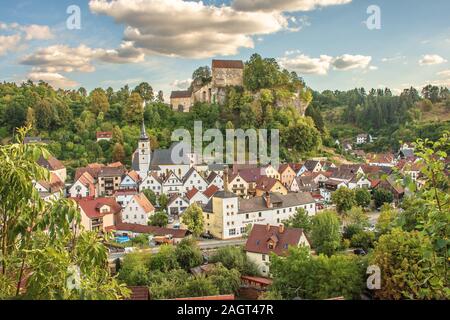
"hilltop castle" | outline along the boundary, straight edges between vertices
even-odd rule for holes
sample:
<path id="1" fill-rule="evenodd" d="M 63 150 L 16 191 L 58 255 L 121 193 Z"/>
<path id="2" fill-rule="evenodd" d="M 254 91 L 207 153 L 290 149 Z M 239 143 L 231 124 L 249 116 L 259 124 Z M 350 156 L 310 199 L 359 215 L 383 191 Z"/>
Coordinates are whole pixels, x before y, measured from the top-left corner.
<path id="1" fill-rule="evenodd" d="M 212 60 L 212 78 L 210 82 L 206 84 L 201 83 L 201 81 L 194 81 L 188 90 L 180 91 L 173 91 L 171 94 L 170 101 L 172 109 L 182 112 L 188 112 L 194 103 L 199 102 L 204 102 L 211 103 L 215 102 L 221 104 L 225 101 L 226 95 L 226 87 L 231 86 L 243 86 L 244 63 L 239 60 Z"/>

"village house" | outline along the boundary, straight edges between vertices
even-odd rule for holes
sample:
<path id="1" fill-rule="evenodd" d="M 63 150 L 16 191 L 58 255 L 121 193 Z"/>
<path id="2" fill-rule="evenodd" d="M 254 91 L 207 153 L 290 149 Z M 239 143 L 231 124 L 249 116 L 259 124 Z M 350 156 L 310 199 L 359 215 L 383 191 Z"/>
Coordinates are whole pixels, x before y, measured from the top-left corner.
<path id="1" fill-rule="evenodd" d="M 190 204 L 189 200 L 183 197 L 178 194 L 173 194 L 170 198 L 168 203 L 167 208 L 169 214 L 175 216 L 180 216 L 190 205 Z"/>
<path id="2" fill-rule="evenodd" d="M 307 160 L 299 171 L 298 170 L 297 176 L 300 176 L 306 172 L 318 172 L 322 171 L 322 166 L 320 161 L 312 160 Z"/>
<path id="3" fill-rule="evenodd" d="M 87 231 L 91 231 L 104 232 L 109 227 L 113 226 L 116 222 L 120 220 L 120 215 L 122 208 L 115 200 L 114 198 L 95 198 L 89 197 L 87 198 L 73 198 L 76 202 L 81 215 L 81 227 Z"/>
<path id="4" fill-rule="evenodd" d="M 155 213 L 155 209 L 154 207 L 144 194 L 140 194 L 134 195 L 124 209 L 122 213 L 122 222 L 125 223 L 145 225 L 148 225 L 149 217 Z"/>
<path id="5" fill-rule="evenodd" d="M 302 175 L 304 176 L 297 177 L 293 180 L 289 190 L 292 192 L 311 192 L 315 191 L 319 189 L 319 184 L 315 182 L 314 177 L 311 175 Z"/>
<path id="6" fill-rule="evenodd" d="M 52 173 L 56 174 L 63 183 L 65 183 L 67 179 L 67 171 L 63 163 L 54 157 L 50 155 L 47 159 L 41 156 L 37 162 L 40 166 L 48 170 Z"/>
<path id="7" fill-rule="evenodd" d="M 249 235 L 244 249 L 249 260 L 254 262 L 257 266 L 259 271 L 263 276 L 268 277 L 270 276 L 270 255 L 273 253 L 279 256 L 287 255 L 289 247 L 294 247 L 305 246 L 310 248 L 310 244 L 302 229 L 294 228 L 287 228 L 283 225 L 275 226 L 258 224 L 254 224 Z"/>
<path id="8" fill-rule="evenodd" d="M 138 191 L 131 189 L 129 190 L 121 190 L 115 191 L 114 196 L 115 199 L 117 203 L 118 203 L 124 208 L 130 203 L 134 196 L 138 194 Z"/>
<path id="9" fill-rule="evenodd" d="M 346 182 L 341 180 L 329 179 L 324 183 L 324 187 L 320 189 L 320 194 L 323 198 L 324 202 L 328 203 L 331 202 L 331 194 L 335 191 L 342 187 L 348 187 L 348 186 Z"/>
<path id="10" fill-rule="evenodd" d="M 53 172 L 50 172 L 50 176 L 49 180 L 43 180 L 37 181 L 34 185 L 38 192 L 41 198 L 46 201 L 57 200 L 65 196 L 65 186 L 63 182 L 57 174 Z"/>
<path id="11" fill-rule="evenodd" d="M 125 172 L 125 168 L 122 166 L 108 166 L 100 169 L 98 173 L 98 194 L 101 196 L 112 196 L 114 192 L 120 189 L 120 184 L 122 180 L 122 176 L 123 176 Z"/>
<path id="12" fill-rule="evenodd" d="M 356 144 L 361 145 L 361 144 L 372 143 L 373 141 L 372 135 L 364 133 L 362 134 L 358 134 L 356 138 Z"/>
<path id="13" fill-rule="evenodd" d="M 186 193 L 186 198 L 189 202 L 190 206 L 191 205 L 195 203 L 200 205 L 201 206 L 206 205 L 209 201 L 209 196 L 208 198 L 205 194 L 194 187 Z"/>
<path id="14" fill-rule="evenodd" d="M 185 193 L 193 188 L 195 188 L 200 191 L 204 191 L 206 190 L 208 186 L 208 182 L 199 174 L 195 168 L 190 168 L 189 170 L 183 178 L 182 183 L 183 181 L 183 188 L 184 188 L 183 192 Z"/>
<path id="15" fill-rule="evenodd" d="M 69 191 L 69 196 L 73 198 L 78 197 L 96 197 L 97 195 L 95 183 L 95 179 L 90 175 L 88 171 L 86 171 L 81 174 L 81 175 L 70 188 Z"/>
<path id="16" fill-rule="evenodd" d="M 355 175 L 348 183 L 349 190 L 350 189 L 364 189 L 369 190 L 371 187 L 371 183 L 369 179 L 366 176 L 362 175 Z"/>
<path id="17" fill-rule="evenodd" d="M 203 193 L 208 199 L 208 201 L 219 191 L 223 190 L 223 188 L 221 189 L 216 186 L 217 185 L 212 184 L 211 186 L 206 189 Z"/>
<path id="18" fill-rule="evenodd" d="M 206 180 L 208 184 L 209 187 L 213 185 L 217 186 L 220 190 L 223 190 L 224 184 L 223 178 L 218 174 L 215 172 L 211 172 L 207 178 Z"/>
<path id="19" fill-rule="evenodd" d="M 159 177 L 158 177 L 156 173 L 153 172 L 147 176 L 142 182 L 139 186 L 139 191 L 142 192 L 145 190 L 152 190 L 155 195 L 160 196 L 162 193 L 162 189 L 164 181 Z"/>
<path id="20" fill-rule="evenodd" d="M 138 190 L 139 185 L 141 179 L 138 172 L 137 172 L 133 170 L 126 173 L 123 177 L 121 183 L 120 181 L 119 189 L 122 190 Z"/>
<path id="21" fill-rule="evenodd" d="M 167 237 L 165 236 L 170 236 L 173 238 L 174 244 L 177 244 L 187 236 L 187 230 L 183 229 L 176 229 L 145 225 L 124 223 L 117 223 L 116 225 L 108 227 L 107 230 L 109 232 L 114 232 L 114 234 L 121 236 L 127 236 L 131 238 L 141 235 L 149 235 Z"/>
<path id="22" fill-rule="evenodd" d="M 96 140 L 97 142 L 102 141 L 111 141 L 113 137 L 113 133 L 109 131 L 105 132 L 96 132 Z"/>
<path id="23" fill-rule="evenodd" d="M 167 195 L 170 196 L 175 194 L 176 195 L 184 195 L 185 193 L 185 189 L 184 189 L 182 180 L 173 172 L 169 172 L 169 174 L 163 183 L 162 188 L 162 192 Z"/>
<path id="24" fill-rule="evenodd" d="M 192 105 L 192 94 L 191 90 L 184 90 L 180 91 L 172 91 L 171 94 L 170 99 L 170 103 L 172 110 L 175 110 L 179 112 L 189 112 Z"/>
<path id="25" fill-rule="evenodd" d="M 255 191 L 255 195 L 257 196 L 261 196 L 267 193 L 268 192 L 275 193 L 279 193 L 285 196 L 288 192 L 287 188 L 278 180 L 277 179 L 265 176 L 261 176 L 256 182 Z"/>
<path id="26" fill-rule="evenodd" d="M 288 164 L 281 164 L 278 170 L 279 172 L 280 178 L 279 178 L 282 184 L 287 188 L 289 188 L 292 184 L 292 183 L 296 176 L 296 173 L 292 167 Z"/>
<path id="27" fill-rule="evenodd" d="M 246 199 L 239 198 L 237 195 L 228 191 L 218 191 L 204 208 L 205 231 L 209 232 L 216 238 L 225 240 L 235 238 L 242 237 L 246 232 L 248 225 L 259 224 L 278 224 L 292 216 L 298 209 L 303 208 L 311 216 L 316 215 L 316 208 L 315 201 L 310 193 L 291 193 L 284 195 L 273 193 L 269 193 L 263 196 Z"/>
<path id="28" fill-rule="evenodd" d="M 228 184 L 231 191 L 235 194 L 239 196 L 247 196 L 249 188 L 249 184 L 248 183 L 240 174 L 241 173 L 237 173 L 235 174 L 231 174 L 229 178 L 229 184 Z M 224 184 L 227 183 L 224 180 Z"/>
<path id="29" fill-rule="evenodd" d="M 388 153 L 384 153 L 382 154 L 369 154 L 366 156 L 368 162 L 370 166 L 379 166 L 392 167 L 396 165 L 396 160 L 393 154 Z"/>

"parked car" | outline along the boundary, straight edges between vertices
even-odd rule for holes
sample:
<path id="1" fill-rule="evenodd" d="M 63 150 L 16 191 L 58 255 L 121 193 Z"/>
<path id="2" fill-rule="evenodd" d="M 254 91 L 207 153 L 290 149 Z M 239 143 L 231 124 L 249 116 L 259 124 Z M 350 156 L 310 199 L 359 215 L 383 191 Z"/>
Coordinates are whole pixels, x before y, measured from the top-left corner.
<path id="1" fill-rule="evenodd" d="M 214 237 L 214 236 L 208 232 L 204 233 L 203 232 L 200 236 L 201 238 L 210 240 L 215 238 Z"/>
<path id="2" fill-rule="evenodd" d="M 358 248 L 356 249 L 354 249 L 353 252 L 355 255 L 362 255 L 362 256 L 366 255 L 366 253 L 364 249 Z"/>

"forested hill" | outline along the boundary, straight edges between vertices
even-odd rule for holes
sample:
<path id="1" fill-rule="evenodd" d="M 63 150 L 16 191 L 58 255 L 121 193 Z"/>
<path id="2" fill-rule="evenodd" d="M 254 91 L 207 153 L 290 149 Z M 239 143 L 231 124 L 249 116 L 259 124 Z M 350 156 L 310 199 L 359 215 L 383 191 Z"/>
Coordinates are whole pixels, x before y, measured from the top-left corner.
<path id="1" fill-rule="evenodd" d="M 58 158 L 64 161 L 70 172 L 77 167 L 84 166 L 88 163 L 120 161 L 129 164 L 139 137 L 139 127 L 143 117 L 152 142 L 152 148 L 169 147 L 172 130 L 182 127 L 192 131 L 195 120 L 203 121 L 203 129 L 214 128 L 224 130 L 228 128 L 256 128 L 279 129 L 281 139 L 280 154 L 283 161 L 300 161 L 312 156 L 325 156 L 329 155 L 322 146 L 334 147 L 335 138 L 353 138 L 357 133 L 368 132 L 378 136 L 377 144 L 371 147 L 375 149 L 391 149 L 399 140 L 412 141 L 419 137 L 437 137 L 443 129 L 449 127 L 448 123 L 420 123 L 439 107 L 448 115 L 449 97 L 448 90 L 429 86 L 422 91 L 423 99 L 415 89 L 406 90 L 399 96 L 395 96 L 388 90 L 373 90 L 367 93 L 362 88 L 344 92 L 334 91 L 316 92 L 308 88 L 303 79 L 294 72 L 282 69 L 275 59 L 262 57 L 255 53 L 245 64 L 244 75 L 244 87 L 228 87 L 225 105 L 198 103 L 187 114 L 174 111 L 164 101 L 164 95 L 160 90 L 157 94 L 149 83 L 144 82 L 132 89 L 127 85 L 118 90 L 111 88 L 97 88 L 89 92 L 83 88 L 72 90 L 55 89 L 45 82 L 34 83 L 30 81 L 21 84 L 9 83 L 0 84 L 0 143 L 10 143 L 16 128 L 26 125 L 32 126 L 31 135 L 47 140 L 50 151 Z M 96 141 L 97 131 L 113 131 L 113 141 Z M 193 72 L 193 78 L 210 76 L 208 67 L 201 67 Z M 302 113 L 307 105 L 306 118 Z"/>
<path id="2" fill-rule="evenodd" d="M 343 140 L 349 139 L 353 140 L 360 133 L 367 133 L 377 138 L 375 143 L 364 147 L 371 151 L 386 151 L 397 148 L 400 141 L 411 142 L 418 138 L 429 138 L 435 140 L 446 130 L 450 130 L 450 90 L 446 88 L 429 85 L 419 91 L 413 87 L 406 89 L 399 95 L 394 95 L 390 89 L 373 89 L 368 92 L 363 88 L 346 91 L 333 91 L 313 92 L 313 99 L 310 109 L 321 113 L 324 123 L 333 138 Z"/>

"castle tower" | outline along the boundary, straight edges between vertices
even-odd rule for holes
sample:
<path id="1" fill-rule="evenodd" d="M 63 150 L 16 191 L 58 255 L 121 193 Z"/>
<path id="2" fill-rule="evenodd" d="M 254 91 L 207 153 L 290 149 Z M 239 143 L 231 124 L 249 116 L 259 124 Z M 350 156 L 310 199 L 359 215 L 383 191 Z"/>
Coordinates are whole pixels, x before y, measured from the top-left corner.
<path id="1" fill-rule="evenodd" d="M 139 174 L 142 179 L 144 179 L 148 174 L 150 169 L 151 157 L 151 149 L 150 140 L 146 132 L 144 121 L 142 121 L 141 130 L 138 149 L 139 157 Z"/>

